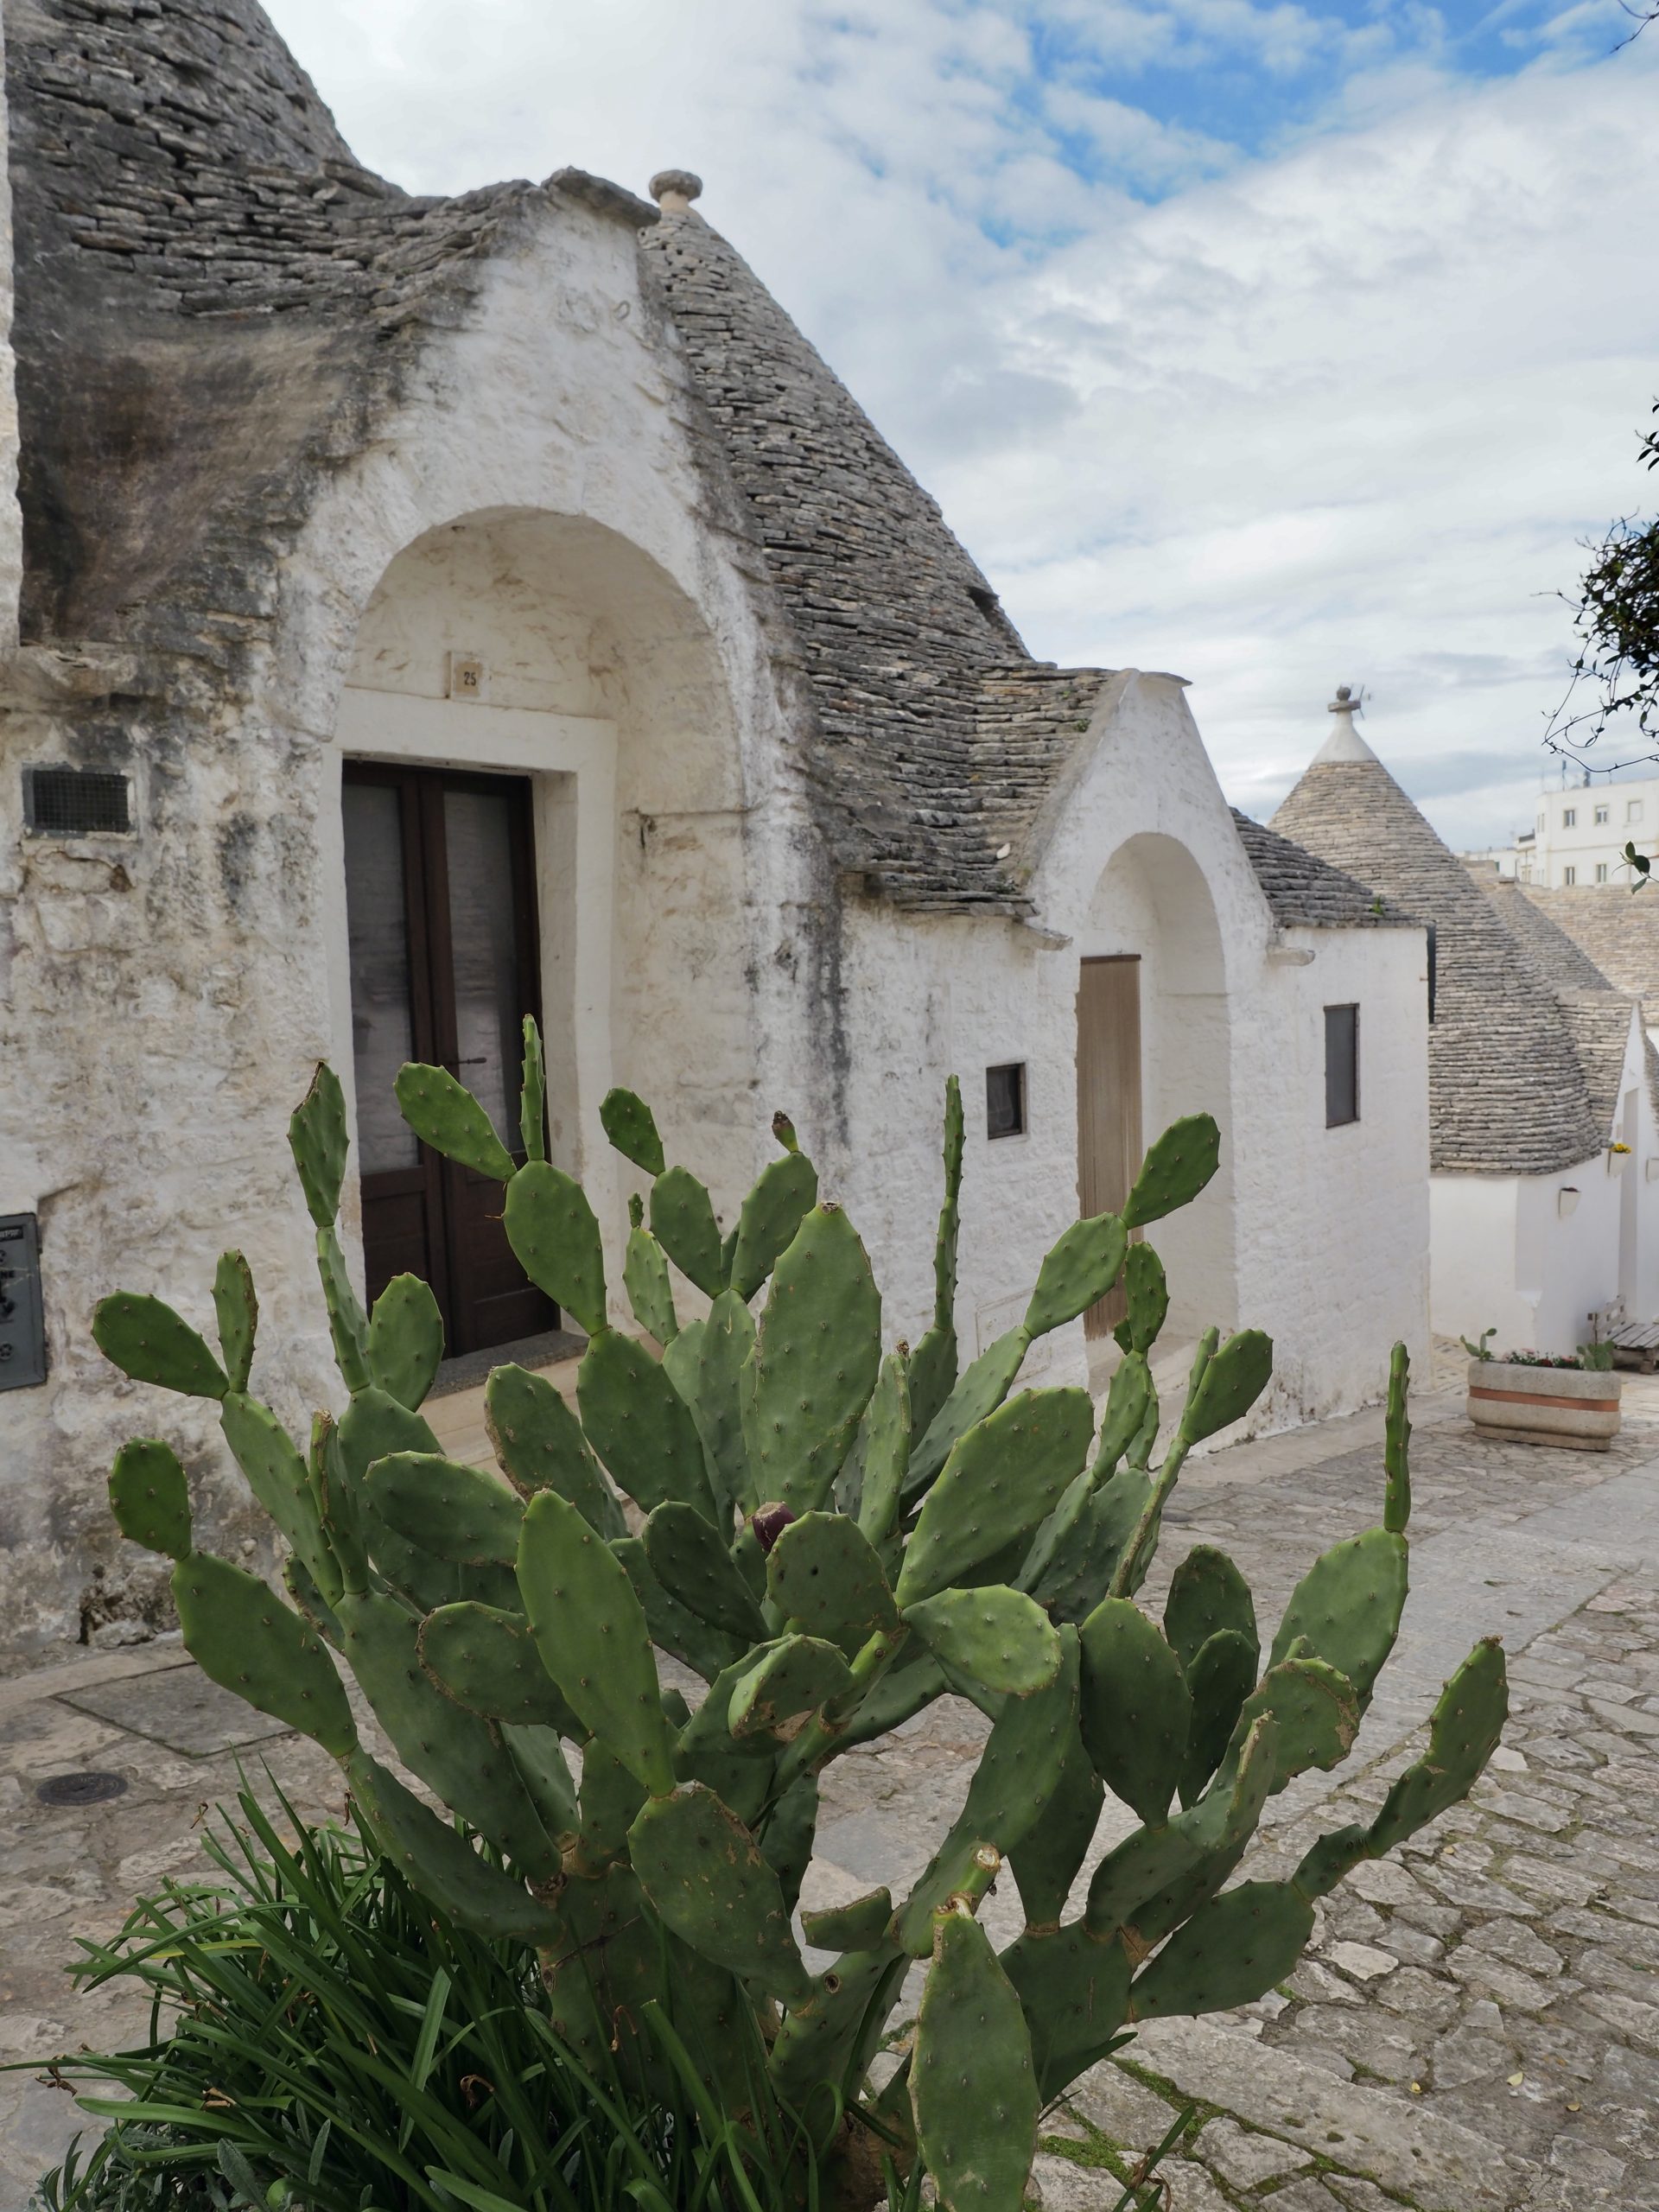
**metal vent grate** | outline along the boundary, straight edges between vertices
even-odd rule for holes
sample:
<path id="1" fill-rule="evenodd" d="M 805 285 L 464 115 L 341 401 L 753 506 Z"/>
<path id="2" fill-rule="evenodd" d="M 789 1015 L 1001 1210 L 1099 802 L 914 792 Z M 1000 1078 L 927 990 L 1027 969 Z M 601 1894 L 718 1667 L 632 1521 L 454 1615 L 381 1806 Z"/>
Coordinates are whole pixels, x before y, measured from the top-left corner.
<path id="1" fill-rule="evenodd" d="M 129 832 L 131 829 L 129 779 L 121 772 L 62 766 L 34 766 L 24 770 L 25 819 L 28 830 L 38 835 L 65 836 Z"/>

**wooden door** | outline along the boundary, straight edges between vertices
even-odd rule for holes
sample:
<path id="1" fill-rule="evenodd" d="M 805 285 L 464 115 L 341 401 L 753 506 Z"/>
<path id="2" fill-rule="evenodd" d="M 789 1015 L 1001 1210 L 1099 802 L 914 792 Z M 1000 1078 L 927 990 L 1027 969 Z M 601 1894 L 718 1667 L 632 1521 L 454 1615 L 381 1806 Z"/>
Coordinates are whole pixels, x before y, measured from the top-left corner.
<path id="1" fill-rule="evenodd" d="M 500 1224 L 502 1186 L 429 1151 L 404 1123 L 392 1089 L 397 1069 L 409 1058 L 447 1066 L 478 1096 L 514 1159 L 524 1158 L 518 1123 L 523 1016 L 537 1010 L 536 925 L 528 785 L 521 779 L 347 763 L 342 790 L 353 1038 L 365 1269 L 371 1300 L 397 1273 L 413 1272 L 430 1282 L 444 1318 L 447 1350 L 452 1356 L 530 1337 L 557 1325 L 557 1308 L 523 1277 Z"/>
<path id="2" fill-rule="evenodd" d="M 1077 1007 L 1078 1195 L 1083 1217 L 1122 1209 L 1142 1160 L 1139 956 L 1086 957 L 1081 961 Z M 1085 1332 L 1090 1338 L 1109 1334 L 1126 1311 L 1121 1286 L 1086 1311 Z"/>

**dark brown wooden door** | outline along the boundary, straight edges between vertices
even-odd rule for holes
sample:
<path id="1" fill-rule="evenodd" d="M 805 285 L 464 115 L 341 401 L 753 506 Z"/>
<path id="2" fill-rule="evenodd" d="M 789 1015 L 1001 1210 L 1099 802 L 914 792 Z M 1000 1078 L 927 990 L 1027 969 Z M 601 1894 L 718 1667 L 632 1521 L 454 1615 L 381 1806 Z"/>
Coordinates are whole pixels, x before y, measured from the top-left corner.
<path id="1" fill-rule="evenodd" d="M 1122 1208 L 1141 1160 L 1141 1100 L 1139 956 L 1087 957 L 1081 962 L 1077 1008 L 1078 1185 L 1080 1213 L 1084 1218 Z M 1086 1311 L 1085 1334 L 1091 1338 L 1108 1334 L 1125 1313 L 1124 1294 L 1121 1285 Z"/>
<path id="2" fill-rule="evenodd" d="M 514 1159 L 524 1158 L 518 1123 L 523 1016 L 537 1010 L 537 942 L 529 788 L 523 780 L 348 762 L 342 789 L 356 1091 L 365 1266 L 371 1300 L 397 1273 L 413 1272 L 430 1282 L 444 1317 L 447 1349 L 452 1356 L 524 1338 L 556 1325 L 557 1309 L 524 1278 L 500 1224 L 502 1186 L 435 1154 L 416 1140 L 400 1115 L 392 1087 L 398 1068 L 410 1058 L 448 1067 L 480 1099 Z"/>

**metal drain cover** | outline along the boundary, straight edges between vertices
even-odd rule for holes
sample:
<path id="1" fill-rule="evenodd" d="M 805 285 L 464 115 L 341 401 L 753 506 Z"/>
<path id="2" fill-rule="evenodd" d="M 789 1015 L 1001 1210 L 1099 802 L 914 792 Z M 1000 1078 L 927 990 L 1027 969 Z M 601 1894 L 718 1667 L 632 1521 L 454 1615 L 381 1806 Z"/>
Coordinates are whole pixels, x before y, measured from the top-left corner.
<path id="1" fill-rule="evenodd" d="M 76 1772 L 49 1777 L 38 1785 L 35 1793 L 38 1802 L 54 1807 L 82 1807 L 115 1799 L 126 1792 L 129 1784 L 124 1777 L 112 1772 L 94 1770 Z"/>

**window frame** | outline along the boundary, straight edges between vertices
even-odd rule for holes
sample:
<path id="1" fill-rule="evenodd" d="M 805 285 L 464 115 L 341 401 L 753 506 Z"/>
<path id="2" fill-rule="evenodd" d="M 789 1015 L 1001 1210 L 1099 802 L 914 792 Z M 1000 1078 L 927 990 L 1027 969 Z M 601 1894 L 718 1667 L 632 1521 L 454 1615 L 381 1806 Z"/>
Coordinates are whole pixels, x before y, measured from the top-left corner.
<path id="1" fill-rule="evenodd" d="M 1362 1119 L 1360 1050 L 1360 1001 L 1343 1001 L 1324 1007 L 1325 1127 L 1328 1129 L 1356 1126 Z M 1348 1062 L 1345 1085 L 1339 1088 L 1332 1083 L 1338 1068 L 1332 1058 L 1333 1042 L 1340 1036 L 1341 1022 L 1333 1028 L 1332 1016 L 1349 1016 L 1344 1051 Z M 1352 1110 L 1333 1113 L 1333 1103 L 1340 1104 L 1344 1089 Z"/>
<path id="2" fill-rule="evenodd" d="M 1563 887 L 1576 887 L 1576 867 L 1569 863 L 1563 868 Z"/>
<path id="3" fill-rule="evenodd" d="M 1564 830 L 1576 828 L 1577 807 L 1563 808 L 1562 826 Z"/>
<path id="4" fill-rule="evenodd" d="M 1028 1071 L 1027 1063 L 1022 1060 L 988 1065 L 985 1071 L 986 1098 L 986 1141 L 996 1141 L 1028 1136 L 1030 1128 Z M 1015 1118 L 1010 1127 L 994 1126 L 992 1085 L 995 1078 L 1012 1076 Z"/>

